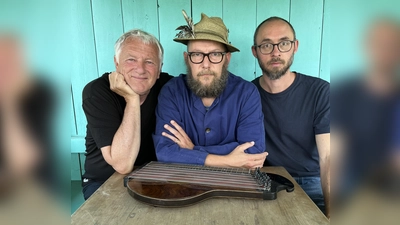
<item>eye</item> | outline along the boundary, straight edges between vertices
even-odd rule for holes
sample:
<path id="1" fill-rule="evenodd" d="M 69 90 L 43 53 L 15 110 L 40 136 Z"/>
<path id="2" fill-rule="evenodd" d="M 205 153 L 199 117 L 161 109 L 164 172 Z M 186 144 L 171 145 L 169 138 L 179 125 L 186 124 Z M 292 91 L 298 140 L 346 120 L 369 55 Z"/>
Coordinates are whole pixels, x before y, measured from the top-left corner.
<path id="1" fill-rule="evenodd" d="M 268 43 L 264 44 L 263 43 L 260 47 L 260 48 L 267 49 L 271 48 L 272 46 L 272 44 Z"/>
<path id="2" fill-rule="evenodd" d="M 129 58 L 125 61 L 134 62 L 137 60 L 134 58 Z"/>
<path id="3" fill-rule="evenodd" d="M 146 61 L 146 64 L 153 65 L 155 63 L 151 61 Z"/>
<path id="4" fill-rule="evenodd" d="M 219 52 L 214 52 L 209 54 L 213 57 L 219 57 L 221 53 Z"/>
<path id="5" fill-rule="evenodd" d="M 191 55 L 194 57 L 198 57 L 202 56 L 202 53 L 192 53 Z"/>
<path id="6" fill-rule="evenodd" d="M 291 42 L 289 41 L 283 41 L 279 44 L 282 46 L 287 46 L 291 44 Z"/>

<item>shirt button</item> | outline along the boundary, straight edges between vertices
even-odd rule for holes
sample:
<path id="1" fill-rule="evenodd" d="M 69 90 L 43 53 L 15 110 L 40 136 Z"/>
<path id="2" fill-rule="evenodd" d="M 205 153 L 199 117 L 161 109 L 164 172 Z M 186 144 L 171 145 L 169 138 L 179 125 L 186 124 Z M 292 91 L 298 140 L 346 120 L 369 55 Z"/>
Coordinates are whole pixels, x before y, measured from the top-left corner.
<path id="1" fill-rule="evenodd" d="M 210 128 L 206 128 L 205 132 L 208 133 L 212 130 Z"/>

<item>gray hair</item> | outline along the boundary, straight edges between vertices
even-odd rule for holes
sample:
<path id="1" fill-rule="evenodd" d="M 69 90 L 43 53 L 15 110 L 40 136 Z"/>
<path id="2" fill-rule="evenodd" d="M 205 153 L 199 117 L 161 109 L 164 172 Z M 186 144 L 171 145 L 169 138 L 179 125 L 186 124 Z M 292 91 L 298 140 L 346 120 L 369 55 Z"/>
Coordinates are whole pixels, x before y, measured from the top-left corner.
<path id="1" fill-rule="evenodd" d="M 154 44 L 157 46 L 159 54 L 160 66 L 160 68 L 163 62 L 163 58 L 164 50 L 161 44 L 156 37 L 149 33 L 139 29 L 133 29 L 123 34 L 116 42 L 114 47 L 116 60 L 119 62 L 119 57 L 123 43 L 127 40 L 131 38 L 137 38 L 141 40 L 144 44 Z"/>

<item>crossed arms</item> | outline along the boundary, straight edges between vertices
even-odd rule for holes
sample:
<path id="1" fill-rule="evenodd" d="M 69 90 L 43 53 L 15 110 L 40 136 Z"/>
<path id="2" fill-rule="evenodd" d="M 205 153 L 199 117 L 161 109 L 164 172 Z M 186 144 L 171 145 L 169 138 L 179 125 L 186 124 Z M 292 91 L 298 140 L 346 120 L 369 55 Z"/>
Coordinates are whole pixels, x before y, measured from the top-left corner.
<path id="1" fill-rule="evenodd" d="M 157 122 L 155 134 L 153 136 L 158 160 L 173 163 L 183 163 L 225 167 L 242 167 L 249 168 L 262 167 L 265 159 L 268 153 L 265 150 L 265 138 L 263 124 L 263 114 L 262 114 L 259 94 L 255 88 L 249 92 L 243 101 L 236 101 L 237 104 L 241 104 L 237 111 L 233 109 L 228 113 L 216 113 L 224 116 L 213 121 L 220 130 L 213 130 L 216 133 L 204 134 L 204 130 L 199 130 L 203 123 L 207 123 L 208 118 L 201 119 L 199 113 L 194 109 L 190 98 L 181 98 L 182 91 L 177 90 L 169 82 L 162 90 L 159 96 L 158 105 L 156 111 Z M 222 101 L 229 101 L 229 99 L 220 100 L 218 104 L 222 104 Z M 212 109 L 207 113 L 212 113 Z"/>

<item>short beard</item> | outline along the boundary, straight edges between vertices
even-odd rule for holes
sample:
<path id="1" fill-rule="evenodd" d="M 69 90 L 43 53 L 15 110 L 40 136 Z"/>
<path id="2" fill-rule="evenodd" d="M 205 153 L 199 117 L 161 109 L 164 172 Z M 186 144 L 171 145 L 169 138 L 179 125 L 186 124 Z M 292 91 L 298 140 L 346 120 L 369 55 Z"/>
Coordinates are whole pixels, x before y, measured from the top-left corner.
<path id="1" fill-rule="evenodd" d="M 220 78 L 217 78 L 216 73 L 212 71 L 203 71 L 197 74 L 196 76 L 198 76 L 202 74 L 210 74 L 214 75 L 214 79 L 210 85 L 205 86 L 199 81 L 195 79 L 194 78 L 189 65 L 187 63 L 187 82 L 188 86 L 193 93 L 197 96 L 201 98 L 215 98 L 217 97 L 222 93 L 226 86 L 229 75 L 229 73 L 227 69 L 227 65 L 223 65 Z"/>
<path id="2" fill-rule="evenodd" d="M 266 67 L 270 64 L 276 62 L 280 62 L 284 64 L 285 62 L 286 61 L 279 59 L 281 58 L 274 58 L 267 62 L 267 65 L 262 64 L 262 62 L 261 61 L 257 61 L 259 62 L 259 65 L 264 74 L 271 80 L 277 80 L 281 78 L 289 69 L 293 63 L 294 55 L 293 53 L 288 62 L 283 68 L 279 70 L 279 69 L 270 70 Z"/>

